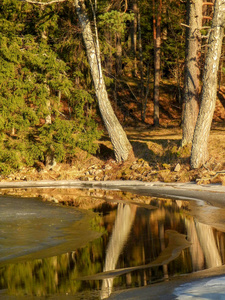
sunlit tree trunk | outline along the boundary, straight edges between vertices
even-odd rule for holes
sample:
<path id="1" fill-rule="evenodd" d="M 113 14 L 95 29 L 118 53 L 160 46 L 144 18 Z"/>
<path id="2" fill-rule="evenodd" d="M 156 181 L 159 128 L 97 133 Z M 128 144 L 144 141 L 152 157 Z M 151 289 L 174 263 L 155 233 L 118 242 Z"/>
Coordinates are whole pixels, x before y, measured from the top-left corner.
<path id="1" fill-rule="evenodd" d="M 189 0 L 187 2 L 187 24 L 188 26 L 186 30 L 186 57 L 185 72 L 184 95 L 183 127 L 182 146 L 184 146 L 187 144 L 192 143 L 193 136 L 199 110 L 200 81 L 200 68 L 201 46 L 201 34 L 200 30 L 202 25 L 202 0 L 193 1 Z"/>
<path id="2" fill-rule="evenodd" d="M 74 2 L 75 6 L 78 16 L 81 27 L 83 39 L 85 44 L 86 48 L 87 55 L 90 66 L 92 77 L 94 83 L 96 95 L 98 102 L 99 107 L 104 123 L 108 132 L 113 146 L 115 155 L 117 162 L 126 161 L 130 155 L 134 154 L 133 153 L 131 145 L 127 138 L 126 134 L 118 120 L 112 108 L 111 104 L 109 100 L 102 72 L 101 66 L 100 55 L 100 51 L 98 42 L 97 29 L 95 25 L 96 33 L 96 43 L 94 40 L 89 19 L 87 14 L 85 5 L 84 0 L 75 0 Z"/>
<path id="3" fill-rule="evenodd" d="M 199 168 L 207 161 L 208 157 L 208 140 L 216 102 L 217 86 L 217 76 L 219 63 L 221 52 L 222 42 L 224 34 L 225 18 L 225 0 L 215 0 L 214 9 L 214 14 L 209 39 L 207 54 L 204 68 L 202 93 L 200 110 L 198 116 L 196 125 L 194 133 L 191 156 L 191 168 Z"/>
<path id="4" fill-rule="evenodd" d="M 153 0 L 153 30 L 154 50 L 154 93 L 153 97 L 154 105 L 154 126 L 158 126 L 159 124 L 159 108 L 160 78 L 161 57 L 161 20 L 162 4 L 162 0 L 157 1 Z"/>

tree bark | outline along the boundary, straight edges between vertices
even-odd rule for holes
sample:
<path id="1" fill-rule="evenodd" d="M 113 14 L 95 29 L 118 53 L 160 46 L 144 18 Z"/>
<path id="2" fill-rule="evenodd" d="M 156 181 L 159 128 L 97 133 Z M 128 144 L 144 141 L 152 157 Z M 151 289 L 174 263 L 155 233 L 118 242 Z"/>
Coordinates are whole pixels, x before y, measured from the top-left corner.
<path id="1" fill-rule="evenodd" d="M 162 4 L 162 0 L 159 0 L 159 4 L 155 5 L 155 0 L 153 2 L 153 14 L 154 12 L 153 19 L 153 29 L 154 49 L 154 96 L 153 94 L 154 102 L 154 126 L 158 126 L 159 124 L 159 97 L 160 89 L 159 91 L 160 85 L 160 78 L 161 58 L 161 20 Z"/>
<path id="2" fill-rule="evenodd" d="M 122 34 L 118 33 L 117 32 L 115 41 L 116 57 L 116 76 L 119 76 L 119 78 L 122 74 L 122 50 L 121 35 Z"/>
<path id="3" fill-rule="evenodd" d="M 191 168 L 199 168 L 207 161 L 208 157 L 208 149 L 207 149 L 209 134 L 215 108 L 216 101 L 217 87 L 217 77 L 219 62 L 221 54 L 222 40 L 224 35 L 225 17 L 225 0 L 215 0 L 214 9 L 214 14 L 209 39 L 207 54 L 204 68 L 202 93 L 200 110 L 198 116 L 196 125 L 194 133 L 191 156 Z"/>
<path id="4" fill-rule="evenodd" d="M 187 5 L 187 22 L 188 26 L 186 30 L 186 57 L 185 72 L 184 95 L 183 127 L 182 146 L 184 146 L 187 144 L 192 143 L 193 136 L 199 110 L 200 83 L 200 68 L 201 46 L 201 35 L 200 31 L 202 24 L 202 0 L 192 1 L 193 0 L 188 0 Z"/>
<path id="5" fill-rule="evenodd" d="M 140 87 L 140 96 L 142 100 L 144 96 L 144 89 L 143 72 L 143 55 L 142 44 L 141 27 L 141 18 L 140 13 L 138 8 L 138 19 L 137 17 L 138 23 L 138 47 L 140 63 L 138 64 L 140 65 L 139 69 L 141 82 Z"/>
<path id="6" fill-rule="evenodd" d="M 84 0 L 75 0 L 74 2 L 75 6 L 78 16 L 82 31 L 82 34 L 86 49 L 88 59 L 90 66 L 92 77 L 94 83 L 96 95 L 98 102 L 99 107 L 104 123 L 108 132 L 113 146 L 116 159 L 117 162 L 125 161 L 129 158 L 129 154 L 133 154 L 132 148 L 130 143 L 127 138 L 126 134 L 118 120 L 113 110 L 110 102 L 108 96 L 101 68 L 100 53 L 97 34 L 97 27 L 96 30 L 96 44 L 93 37 L 93 36 L 89 19 L 87 15 Z"/>
<path id="7" fill-rule="evenodd" d="M 134 20 L 132 21 L 131 36 L 131 40 L 132 50 L 134 58 L 134 66 L 133 75 L 136 76 L 137 76 L 137 37 L 138 13 L 138 9 L 137 0 L 133 0 L 132 3 L 132 8 L 134 15 Z"/>

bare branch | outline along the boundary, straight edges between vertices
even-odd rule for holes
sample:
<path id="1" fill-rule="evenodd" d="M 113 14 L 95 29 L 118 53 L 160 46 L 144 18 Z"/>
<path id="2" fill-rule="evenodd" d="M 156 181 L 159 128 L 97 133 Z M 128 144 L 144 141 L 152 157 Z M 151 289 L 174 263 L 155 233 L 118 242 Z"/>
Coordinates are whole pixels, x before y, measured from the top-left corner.
<path id="1" fill-rule="evenodd" d="M 52 0 L 48 2 L 43 2 L 32 0 L 19 0 L 19 1 L 28 3 L 38 5 L 44 6 L 51 5 L 55 3 L 59 3 L 64 2 L 69 0 Z"/>
<path id="2" fill-rule="evenodd" d="M 180 23 L 180 25 L 186 27 L 190 28 L 190 26 L 186 24 L 182 23 Z"/>
<path id="3" fill-rule="evenodd" d="M 203 2 L 202 5 L 214 6 L 214 3 L 210 2 Z"/>
<path id="4" fill-rule="evenodd" d="M 125 0 L 125 6 L 124 13 L 126 13 L 128 6 L 127 0 Z"/>

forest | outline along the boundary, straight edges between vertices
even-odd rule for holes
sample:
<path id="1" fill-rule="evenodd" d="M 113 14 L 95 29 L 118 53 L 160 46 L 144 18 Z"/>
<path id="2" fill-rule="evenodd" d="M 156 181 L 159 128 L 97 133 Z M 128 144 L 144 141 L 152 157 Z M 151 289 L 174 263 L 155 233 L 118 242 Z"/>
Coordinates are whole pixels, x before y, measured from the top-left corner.
<path id="1" fill-rule="evenodd" d="M 62 0 L 44 1 L 22 0 L 0 0 L 0 7 L 0 134 L 0 172 L 2 176 L 8 175 L 27 167 L 41 169 L 62 163 L 73 166 L 83 150 L 88 155 L 108 158 L 106 146 L 99 142 L 107 138 L 112 146 L 112 157 L 118 165 L 135 161 L 137 156 L 134 150 L 135 143 L 131 142 L 126 130 L 129 126 L 135 129 L 145 128 L 150 132 L 166 126 L 162 116 L 167 116 L 167 127 L 181 129 L 182 137 L 176 150 L 163 149 L 166 160 L 161 162 L 161 168 L 168 170 L 172 159 L 176 164 L 184 153 L 190 169 L 194 170 L 204 167 L 209 159 L 208 146 L 210 131 L 218 98 L 224 99 L 224 50 L 223 40 L 225 21 L 225 0 L 210 1 L 150 0 L 78 0 L 70 1 Z M 224 122 L 224 114 L 220 113 L 220 122 Z M 156 166 L 156 155 L 153 160 Z"/>

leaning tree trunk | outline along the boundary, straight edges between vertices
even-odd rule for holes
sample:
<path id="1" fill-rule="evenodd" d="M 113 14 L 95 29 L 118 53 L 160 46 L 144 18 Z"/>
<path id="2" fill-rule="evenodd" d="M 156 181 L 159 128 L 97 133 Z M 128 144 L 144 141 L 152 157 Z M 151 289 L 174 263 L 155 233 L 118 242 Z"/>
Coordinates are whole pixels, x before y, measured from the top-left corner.
<path id="1" fill-rule="evenodd" d="M 82 34 L 86 49 L 91 71 L 92 77 L 94 83 L 96 95 L 98 102 L 99 107 L 104 123 L 108 132 L 113 146 L 115 155 L 117 162 L 126 161 L 128 158 L 129 154 L 133 153 L 131 145 L 127 138 L 126 134 L 114 113 L 110 102 L 108 96 L 102 72 L 100 58 L 100 53 L 97 34 L 97 27 L 96 30 L 96 44 L 94 40 L 89 19 L 86 12 L 86 8 L 83 0 L 75 0 L 74 4 L 77 12 L 82 31 Z"/>
<path id="2" fill-rule="evenodd" d="M 187 144 L 192 143 L 193 136 L 198 114 L 199 110 L 200 81 L 200 68 L 201 46 L 201 35 L 200 31 L 202 24 L 202 0 L 193 1 L 189 0 L 187 2 L 187 20 L 188 26 L 186 36 L 186 57 L 185 72 L 184 95 L 183 127 L 182 146 L 184 146 Z"/>
<path id="3" fill-rule="evenodd" d="M 215 0 L 214 9 L 214 14 L 209 39 L 207 54 L 204 68 L 202 96 L 200 109 L 197 120 L 196 127 L 194 133 L 191 156 L 191 168 L 199 168 L 207 161 L 208 157 L 208 151 L 207 147 L 210 130 L 211 125 L 215 108 L 216 101 L 217 87 L 217 76 L 219 63 L 221 52 L 222 42 L 224 34 L 225 18 L 225 0 Z"/>

